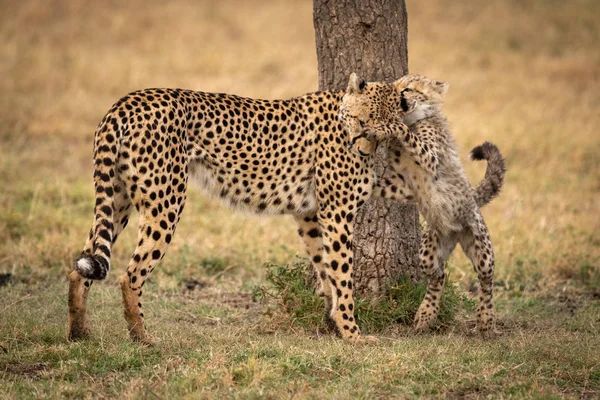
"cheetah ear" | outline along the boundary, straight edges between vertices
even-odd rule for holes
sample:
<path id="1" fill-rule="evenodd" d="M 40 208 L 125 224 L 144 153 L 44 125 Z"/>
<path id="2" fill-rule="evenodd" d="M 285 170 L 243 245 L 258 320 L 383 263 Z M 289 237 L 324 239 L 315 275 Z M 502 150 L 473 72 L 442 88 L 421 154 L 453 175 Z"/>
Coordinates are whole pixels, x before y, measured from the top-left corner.
<path id="1" fill-rule="evenodd" d="M 449 85 L 447 82 L 439 81 L 435 81 L 434 84 L 435 90 L 440 96 L 444 96 L 448 90 L 449 89 Z"/>
<path id="2" fill-rule="evenodd" d="M 400 80 L 402 79 L 395 80 L 392 84 L 398 94 L 402 92 L 402 88 L 403 89 L 407 86 Z"/>
<path id="3" fill-rule="evenodd" d="M 350 76 L 349 79 L 348 86 L 346 90 L 346 93 L 351 94 L 361 94 L 366 84 L 364 80 L 359 80 L 357 74 L 353 72 Z"/>

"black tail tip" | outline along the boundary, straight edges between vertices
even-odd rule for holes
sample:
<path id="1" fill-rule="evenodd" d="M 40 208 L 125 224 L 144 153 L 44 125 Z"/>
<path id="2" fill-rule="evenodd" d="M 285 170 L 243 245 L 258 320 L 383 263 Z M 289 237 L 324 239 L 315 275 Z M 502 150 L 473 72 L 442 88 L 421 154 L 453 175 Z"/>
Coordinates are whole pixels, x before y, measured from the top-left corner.
<path id="1" fill-rule="evenodd" d="M 473 148 L 470 154 L 470 158 L 473 160 L 489 160 L 495 153 L 500 154 L 498 149 L 493 143 L 485 141 L 482 145 L 477 146 Z"/>
<path id="2" fill-rule="evenodd" d="M 472 149 L 471 153 L 470 154 L 470 158 L 473 160 L 477 160 L 477 161 L 486 159 L 486 156 L 483 144 Z"/>
<path id="3" fill-rule="evenodd" d="M 89 279 L 98 280 L 102 280 L 106 278 L 109 270 L 109 266 L 107 262 L 104 258 L 97 256 L 86 254 L 82 254 L 77 260 L 75 264 L 75 270 L 81 275 L 85 278 Z"/>

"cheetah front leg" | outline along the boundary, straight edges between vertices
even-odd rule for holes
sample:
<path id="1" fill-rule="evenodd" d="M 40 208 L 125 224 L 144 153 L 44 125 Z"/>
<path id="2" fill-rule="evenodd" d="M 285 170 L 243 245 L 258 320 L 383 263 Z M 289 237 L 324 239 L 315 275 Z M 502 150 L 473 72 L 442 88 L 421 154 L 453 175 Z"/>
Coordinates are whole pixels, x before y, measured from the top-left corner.
<path id="1" fill-rule="evenodd" d="M 392 167 L 388 165 L 384 170 L 382 175 L 373 186 L 372 196 L 380 198 L 394 200 L 403 203 L 407 203 L 414 200 L 414 196 L 412 191 L 406 184 L 403 175 L 399 173 Z"/>
<path id="2" fill-rule="evenodd" d="M 434 138 L 432 137 L 433 129 L 421 124 L 415 124 L 403 134 L 401 141 L 404 147 L 416 164 L 432 176 L 437 176 L 439 165 L 438 146 Z"/>
<path id="3" fill-rule="evenodd" d="M 326 322 L 330 323 L 329 313 L 332 307 L 332 294 L 330 282 L 327 277 L 326 270 L 323 260 L 323 245 L 322 234 L 316 213 L 302 216 L 294 216 L 298 226 L 298 232 L 305 245 L 306 251 L 311 261 L 317 277 L 318 285 L 315 292 L 320 296 L 324 297 L 325 305 L 325 312 Z"/>
<path id="4" fill-rule="evenodd" d="M 429 174 L 436 177 L 439 165 L 438 147 L 432 135 L 432 130 L 426 125 L 422 126 L 418 124 L 409 129 L 404 123 L 393 121 L 388 123 L 379 123 L 366 126 L 358 137 L 378 141 L 388 138 L 393 138 L 397 139 L 415 162 Z"/>
<path id="5" fill-rule="evenodd" d="M 330 283 L 332 304 L 329 316 L 331 324 L 342 339 L 351 343 L 362 343 L 375 342 L 376 338 L 369 336 L 360 336 L 360 330 L 355 320 L 354 311 L 355 306 L 353 296 L 353 252 L 352 248 L 353 228 L 351 221 L 343 224 L 335 221 L 341 220 L 342 216 L 339 212 L 329 218 L 319 213 L 319 222 L 323 236 L 323 258 L 326 269 L 326 278 Z M 348 214 L 345 218 L 347 222 Z"/>

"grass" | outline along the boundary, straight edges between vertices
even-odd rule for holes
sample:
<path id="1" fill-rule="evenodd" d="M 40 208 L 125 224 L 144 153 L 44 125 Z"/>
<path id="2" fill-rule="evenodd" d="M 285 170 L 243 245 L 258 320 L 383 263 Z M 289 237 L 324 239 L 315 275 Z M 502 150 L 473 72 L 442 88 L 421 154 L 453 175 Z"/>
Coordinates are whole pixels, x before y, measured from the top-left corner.
<path id="1" fill-rule="evenodd" d="M 324 304 L 322 299 L 318 297 L 306 282 L 312 268 L 308 263 L 299 261 L 289 265 L 280 266 L 272 264 L 266 265 L 267 272 L 264 284 L 256 285 L 251 292 L 253 300 L 262 302 L 267 308 L 267 314 L 275 316 L 274 320 L 283 318 L 284 322 L 309 329 L 316 329 L 326 331 L 324 319 Z M 422 283 L 414 285 L 407 276 L 401 276 L 398 281 L 391 285 L 386 297 L 367 300 L 358 299 L 356 304 L 357 320 L 362 329 L 373 333 L 380 332 L 397 323 L 406 325 L 410 325 L 421 302 L 425 295 L 426 285 Z M 445 288 L 435 329 L 441 330 L 455 326 L 458 313 L 464 309 L 473 312 L 475 303 L 463 294 L 457 292 L 452 284 L 446 282 Z"/>
<path id="2" fill-rule="evenodd" d="M 484 341 L 470 331 L 468 321 L 429 335 L 416 335 L 404 325 L 393 324 L 379 330 L 380 343 L 367 346 L 349 346 L 328 335 L 321 335 L 297 324 L 277 325 L 258 303 L 252 302 L 249 292 L 225 292 L 218 285 L 200 290 L 165 290 L 150 282 L 148 290 L 152 313 L 148 328 L 160 338 L 160 344 L 148 349 L 129 342 L 121 322 L 119 290 L 116 284 L 96 286 L 91 302 L 94 338 L 73 344 L 64 341 L 64 282 L 33 284 L 18 284 L 3 288 L 5 296 L 21 301 L 3 310 L 1 371 L 3 397 L 81 397 L 98 396 L 134 398 L 173 398 L 192 394 L 196 397 L 282 398 L 294 395 L 302 397 L 416 397 L 420 396 L 545 398 L 552 397 L 594 397 L 600 389 L 600 350 L 596 336 L 599 328 L 600 303 L 587 301 L 577 302 L 577 296 L 551 298 L 540 296 L 499 300 L 501 336 L 494 340 Z"/>
<path id="3" fill-rule="evenodd" d="M 267 98 L 286 98 L 316 89 L 317 71 L 310 1 L 112 2 L 55 1 L 49 4 L 26 0 L 0 4 L 0 274 L 11 274 L 10 283 L 0 287 L 0 398 L 67 397 L 171 398 L 175 397 L 236 398 L 438 397 L 593 398 L 600 395 L 599 348 L 600 294 L 600 142 L 598 135 L 600 94 L 599 3 L 589 0 L 562 2 L 540 0 L 460 3 L 408 1 L 410 70 L 450 82 L 446 108 L 472 183 L 483 177 L 483 166 L 465 161 L 469 149 L 488 139 L 498 145 L 507 159 L 508 173 L 502 195 L 483 210 L 497 253 L 497 284 L 500 337 L 484 342 L 473 334 L 472 294 L 474 275 L 468 261 L 457 252 L 449 262 L 450 279 L 445 299 L 451 308 L 434 334 L 416 335 L 408 326 L 391 321 L 408 320 L 422 289 L 400 282 L 380 304 L 358 304 L 363 330 L 378 335 L 380 344 L 352 347 L 322 333 L 319 300 L 302 286 L 302 269 L 280 269 L 304 253 L 290 217 L 265 218 L 236 214 L 193 190 L 167 257 L 152 277 L 144 296 L 149 328 L 161 341 L 157 347 L 145 348 L 129 343 L 120 313 L 117 266 L 106 283 L 94 285 L 90 296 L 93 339 L 77 343 L 65 342 L 66 274 L 85 242 L 93 205 L 91 147 L 94 128 L 110 105 L 123 94 L 142 87 L 179 87 Z M 136 240 L 134 230 L 127 229 L 114 250 L 114 266 L 126 265 Z M 271 293 L 268 303 L 252 302 L 252 290 L 260 286 Z"/>

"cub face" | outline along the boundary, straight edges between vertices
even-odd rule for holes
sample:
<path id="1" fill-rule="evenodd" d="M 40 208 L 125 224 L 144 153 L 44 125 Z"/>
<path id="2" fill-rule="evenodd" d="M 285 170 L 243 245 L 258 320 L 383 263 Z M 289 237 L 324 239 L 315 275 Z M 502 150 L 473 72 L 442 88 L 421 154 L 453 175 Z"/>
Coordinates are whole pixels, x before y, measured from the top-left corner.
<path id="1" fill-rule="evenodd" d="M 404 76 L 393 83 L 396 91 L 400 93 L 401 102 L 407 102 L 410 108 L 406 113 L 404 117 L 404 123 L 409 126 L 413 124 L 417 121 L 431 116 L 437 112 L 443 103 L 443 97 L 447 91 L 449 86 L 446 82 L 435 81 L 424 76 L 415 74 Z"/>

